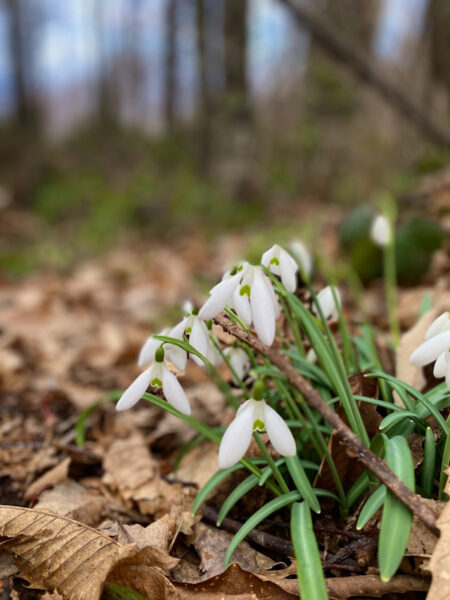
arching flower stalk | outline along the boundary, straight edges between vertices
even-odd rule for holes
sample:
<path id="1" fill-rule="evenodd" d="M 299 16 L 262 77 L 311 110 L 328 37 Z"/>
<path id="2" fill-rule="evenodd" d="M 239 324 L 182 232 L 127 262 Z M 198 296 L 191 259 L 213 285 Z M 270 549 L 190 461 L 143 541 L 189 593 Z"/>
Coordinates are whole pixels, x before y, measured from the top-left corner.
<path id="1" fill-rule="evenodd" d="M 433 375 L 437 378 L 445 377 L 446 383 L 450 390 L 450 313 L 446 311 L 433 321 L 426 333 L 424 343 L 415 350 L 410 358 L 411 364 L 418 367 L 424 366 L 434 361 Z"/>
<path id="2" fill-rule="evenodd" d="M 185 393 L 177 378 L 168 368 L 164 363 L 165 353 L 161 344 L 154 352 L 152 364 L 138 376 L 124 392 L 116 405 L 117 411 L 126 410 L 134 406 L 142 397 L 149 386 L 161 388 L 167 401 L 183 414 L 189 415 L 191 411 L 190 405 Z"/>
<path id="3" fill-rule="evenodd" d="M 276 451 L 283 456 L 294 456 L 296 452 L 296 446 L 294 438 L 289 428 L 280 415 L 263 400 L 264 387 L 259 380 L 255 385 L 253 391 L 253 397 L 242 404 L 238 410 L 236 416 L 223 435 L 219 450 L 219 467 L 224 468 L 231 467 L 239 461 L 244 455 L 249 446 L 254 431 L 266 431 L 271 442 Z"/>

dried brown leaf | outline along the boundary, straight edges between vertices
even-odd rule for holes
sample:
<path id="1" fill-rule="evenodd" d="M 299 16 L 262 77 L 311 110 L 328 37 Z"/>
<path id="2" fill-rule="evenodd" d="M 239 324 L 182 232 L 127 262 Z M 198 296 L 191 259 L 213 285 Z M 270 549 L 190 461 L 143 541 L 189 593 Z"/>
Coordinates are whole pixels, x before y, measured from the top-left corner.
<path id="1" fill-rule="evenodd" d="M 170 582 L 154 565 L 154 554 L 150 547 L 137 551 L 136 544 L 122 545 L 97 530 L 65 517 L 58 516 L 47 511 L 7 506 L 0 506 L 0 534 L 4 539 L 1 549 L 13 556 L 14 562 L 21 574 L 34 587 L 57 591 L 70 600 L 99 600 L 106 581 L 111 581 L 132 588 L 141 593 L 148 594 L 155 600 L 178 599 L 178 593 Z"/>
<path id="2" fill-rule="evenodd" d="M 64 482 L 55 486 L 52 490 L 45 491 L 39 496 L 39 501 L 34 508 L 40 510 L 48 510 L 55 513 L 81 522 L 87 525 L 94 526 L 98 525 L 101 519 L 102 511 L 107 501 L 104 497 L 90 493 L 82 486 L 73 480 L 69 479 Z"/>
<path id="3" fill-rule="evenodd" d="M 30 485 L 25 492 L 24 497 L 28 500 L 36 497 L 46 489 L 64 481 L 67 479 L 69 467 L 71 461 L 70 457 L 65 458 L 65 459 Z"/>

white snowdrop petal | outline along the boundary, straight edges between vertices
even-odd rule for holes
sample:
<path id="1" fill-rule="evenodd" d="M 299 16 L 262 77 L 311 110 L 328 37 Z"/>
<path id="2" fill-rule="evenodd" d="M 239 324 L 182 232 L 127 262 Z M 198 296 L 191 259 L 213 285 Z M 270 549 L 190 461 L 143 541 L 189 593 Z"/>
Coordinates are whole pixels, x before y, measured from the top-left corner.
<path id="1" fill-rule="evenodd" d="M 202 319 L 206 321 L 213 318 L 222 311 L 225 306 L 229 301 L 236 287 L 238 286 L 242 276 L 241 271 L 239 273 L 227 279 L 223 280 L 212 289 L 211 295 L 200 310 L 198 316 Z"/>
<path id="2" fill-rule="evenodd" d="M 140 400 L 150 384 L 152 373 L 152 366 L 140 374 L 124 392 L 116 405 L 116 410 L 120 411 L 129 409 L 133 406 Z"/>
<path id="3" fill-rule="evenodd" d="M 448 311 L 446 311 L 439 316 L 432 322 L 430 326 L 427 330 L 425 336 L 425 340 L 426 340 L 440 333 L 444 330 L 444 327 L 448 324 L 450 320 Z"/>
<path id="4" fill-rule="evenodd" d="M 192 324 L 192 328 L 189 337 L 189 341 L 190 345 L 194 348 L 201 354 L 207 358 L 208 351 L 209 333 L 205 324 L 198 317 L 194 317 Z M 200 366 L 205 366 L 203 360 L 197 356 L 191 353 L 190 357 L 194 362 Z"/>
<path id="5" fill-rule="evenodd" d="M 446 375 L 445 373 L 445 378 L 446 384 L 450 391 L 450 363 L 449 361 L 447 368 Z"/>
<path id="6" fill-rule="evenodd" d="M 220 468 L 227 468 L 232 466 L 238 462 L 244 455 L 247 450 L 251 440 L 253 429 L 253 410 L 251 404 L 244 403 L 240 408 L 235 418 L 226 430 L 222 438 L 220 446 L 218 459 Z"/>
<path id="7" fill-rule="evenodd" d="M 280 315 L 281 310 L 279 302 L 275 292 L 269 279 L 264 274 L 263 276 L 263 280 L 266 287 L 269 295 L 272 300 L 273 310 L 274 308 L 275 319 L 277 319 Z"/>
<path id="8" fill-rule="evenodd" d="M 246 352 L 241 348 L 233 348 L 229 356 L 231 365 L 241 381 L 250 368 L 251 364 L 250 360 Z"/>
<path id="9" fill-rule="evenodd" d="M 289 246 L 290 249 L 301 269 L 303 274 L 309 277 L 312 273 L 312 258 L 310 253 L 308 249 L 304 243 L 299 240 L 293 240 Z"/>
<path id="10" fill-rule="evenodd" d="M 386 246 L 390 242 L 391 238 L 391 226 L 389 221 L 387 217 L 380 214 L 375 217 L 372 222 L 370 233 L 372 240 L 379 246 Z"/>
<path id="11" fill-rule="evenodd" d="M 414 351 L 410 358 L 410 363 L 415 366 L 423 366 L 437 359 L 441 353 L 448 351 L 450 347 L 450 331 L 445 331 L 428 339 Z"/>
<path id="12" fill-rule="evenodd" d="M 139 354 L 138 361 L 138 366 L 142 369 L 146 367 L 150 362 L 154 361 L 155 357 L 155 352 L 157 348 L 161 345 L 161 341 L 157 340 L 151 335 L 146 341 L 142 347 Z"/>
<path id="13" fill-rule="evenodd" d="M 243 410 L 250 406 L 252 404 L 250 400 L 246 400 L 241 404 L 236 413 L 236 415 L 238 415 L 243 412 Z"/>
<path id="14" fill-rule="evenodd" d="M 433 372 L 434 377 L 439 378 L 445 377 L 447 369 L 449 362 L 447 359 L 448 352 L 442 352 L 437 359 L 434 365 Z"/>
<path id="15" fill-rule="evenodd" d="M 296 453 L 296 446 L 294 438 L 289 428 L 280 415 L 268 405 L 264 403 L 264 417 L 265 429 L 274 448 L 283 456 L 294 456 Z"/>
<path id="16" fill-rule="evenodd" d="M 327 286 L 317 294 L 317 302 L 319 305 L 324 317 L 326 320 L 332 317 L 336 318 L 338 315 L 336 304 L 331 286 Z M 333 287 L 339 307 L 341 306 L 341 296 L 338 288 Z M 321 315 L 315 302 L 313 307 L 313 311 L 317 316 Z"/>
<path id="17" fill-rule="evenodd" d="M 270 268 L 270 264 L 272 259 L 274 258 L 278 258 L 278 252 L 279 246 L 275 244 L 270 248 L 262 254 L 261 260 L 261 264 L 268 268 Z"/>
<path id="18" fill-rule="evenodd" d="M 281 279 L 284 286 L 291 293 L 295 292 L 297 286 L 296 283 L 297 264 L 293 264 L 286 258 L 282 257 L 280 261 Z"/>
<path id="19" fill-rule="evenodd" d="M 163 392 L 166 399 L 173 407 L 179 410 L 182 414 L 190 415 L 191 411 L 190 404 L 182 387 L 177 378 L 170 372 L 168 368 L 164 365 L 162 369 L 162 376 Z"/>
<path id="20" fill-rule="evenodd" d="M 252 316 L 250 304 L 249 299 L 247 294 L 241 295 L 241 286 L 238 286 L 233 294 L 233 307 L 236 311 L 239 318 L 248 326 L 252 323 Z"/>
<path id="21" fill-rule="evenodd" d="M 275 315 L 273 303 L 271 296 L 264 281 L 264 273 L 258 268 L 255 272 L 251 288 L 250 304 L 251 305 L 253 325 L 258 336 L 263 343 L 268 346 L 272 345 L 275 335 Z"/>

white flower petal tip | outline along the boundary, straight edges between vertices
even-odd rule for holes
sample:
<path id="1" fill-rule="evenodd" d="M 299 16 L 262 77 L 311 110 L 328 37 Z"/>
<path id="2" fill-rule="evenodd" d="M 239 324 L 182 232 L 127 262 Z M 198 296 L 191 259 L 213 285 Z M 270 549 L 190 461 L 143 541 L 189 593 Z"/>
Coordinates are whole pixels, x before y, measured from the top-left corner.
<path id="1" fill-rule="evenodd" d="M 266 277 L 260 267 L 254 267 L 255 271 L 251 288 L 250 303 L 252 311 L 253 324 L 256 332 L 262 343 L 268 346 L 272 345 L 275 335 L 275 314 L 273 300 L 265 282 Z"/>
<path id="2" fill-rule="evenodd" d="M 301 275 L 310 278 L 312 274 L 313 266 L 313 262 L 311 254 L 306 245 L 302 241 L 298 240 L 292 240 L 289 245 L 289 250 L 299 266 L 300 267 Z"/>
<path id="3" fill-rule="evenodd" d="M 448 310 L 440 315 L 432 322 L 425 335 L 425 341 L 432 337 L 450 328 L 450 315 Z"/>
<path id="4" fill-rule="evenodd" d="M 447 330 L 428 339 L 414 351 L 410 358 L 410 363 L 417 367 L 424 366 L 436 360 L 441 354 L 449 351 L 450 347 L 450 330 Z"/>
<path id="5" fill-rule="evenodd" d="M 325 319 L 334 318 L 338 318 L 338 310 L 342 305 L 341 295 L 337 287 L 327 286 L 317 294 L 317 302 L 322 312 Z M 314 302 L 312 309 L 316 316 L 320 316 L 320 311 Z M 336 296 L 337 303 L 334 301 Z"/>
<path id="6" fill-rule="evenodd" d="M 152 373 L 152 366 L 138 376 L 124 392 L 116 405 L 116 410 L 121 411 L 126 410 L 132 407 L 140 400 L 150 384 Z"/>
<path id="7" fill-rule="evenodd" d="M 207 321 L 213 318 L 223 310 L 223 309 L 230 301 L 234 291 L 239 284 L 243 274 L 240 272 L 235 275 L 223 280 L 212 289 L 210 293 L 210 296 L 200 310 L 198 315 L 200 319 Z"/>
<path id="8" fill-rule="evenodd" d="M 262 255 L 261 263 L 273 273 L 276 275 L 281 277 L 281 280 L 285 288 L 290 292 L 295 292 L 297 285 L 296 277 L 298 269 L 297 263 L 291 255 L 279 245 L 276 244 Z"/>
<path id="9" fill-rule="evenodd" d="M 142 347 L 138 359 L 138 366 L 142 369 L 146 367 L 150 362 L 154 361 L 155 357 L 155 351 L 162 343 L 151 335 L 146 341 Z"/>
<path id="10" fill-rule="evenodd" d="M 237 347 L 229 347 L 225 349 L 224 354 L 228 357 L 231 367 L 239 380 L 242 380 L 251 367 L 251 362 L 249 357 L 245 351 L 241 348 Z M 237 385 L 238 381 L 233 374 L 232 377 L 233 382 Z"/>
<path id="11" fill-rule="evenodd" d="M 296 456 L 296 445 L 295 440 L 289 428 L 279 414 L 269 406 L 265 404 L 264 409 L 265 425 L 268 436 L 273 446 L 277 452 L 283 456 Z"/>
<path id="12" fill-rule="evenodd" d="M 372 222 L 370 230 L 370 236 L 376 245 L 383 247 L 389 244 L 392 238 L 391 225 L 388 218 L 381 214 L 375 217 Z"/>
<path id="13" fill-rule="evenodd" d="M 448 368 L 450 367 L 450 352 L 442 352 L 437 359 L 434 365 L 433 374 L 435 378 L 442 378 L 446 376 Z"/>
<path id="14" fill-rule="evenodd" d="M 166 366 L 162 366 L 162 387 L 165 398 L 171 405 L 185 415 L 191 415 L 191 408 L 189 402 L 185 393 L 177 378 L 172 374 Z"/>
<path id="15" fill-rule="evenodd" d="M 249 402 L 245 407 L 241 407 L 241 409 L 223 435 L 219 450 L 218 460 L 220 468 L 227 468 L 232 466 L 238 462 L 242 458 L 249 447 L 253 431 L 254 413 L 252 405 Z"/>

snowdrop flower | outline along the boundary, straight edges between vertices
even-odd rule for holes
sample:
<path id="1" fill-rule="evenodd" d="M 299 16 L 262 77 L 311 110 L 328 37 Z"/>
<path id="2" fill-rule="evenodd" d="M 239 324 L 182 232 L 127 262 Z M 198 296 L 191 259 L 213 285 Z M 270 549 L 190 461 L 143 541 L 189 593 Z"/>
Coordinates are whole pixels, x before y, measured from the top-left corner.
<path id="1" fill-rule="evenodd" d="M 388 218 L 384 215 L 380 214 L 373 219 L 371 226 L 370 232 L 370 236 L 376 245 L 383 247 L 387 245 L 391 242 L 392 236 L 391 225 Z"/>
<path id="2" fill-rule="evenodd" d="M 410 358 L 411 364 L 418 367 L 423 366 L 435 361 L 433 373 L 436 378 L 440 378 L 444 377 L 450 390 L 450 313 L 447 311 L 434 320 L 428 329 L 425 335 L 425 342 L 414 351 Z"/>
<path id="3" fill-rule="evenodd" d="M 275 244 L 261 256 L 261 263 L 274 274 L 281 277 L 281 280 L 285 288 L 290 292 L 294 292 L 297 286 L 296 277 L 298 269 L 297 263 L 288 252 L 278 245 Z"/>
<path id="4" fill-rule="evenodd" d="M 251 367 L 251 362 L 249 357 L 247 353 L 241 348 L 237 346 L 230 346 L 224 350 L 224 354 L 227 356 L 231 366 L 234 371 L 239 379 L 242 380 Z M 236 380 L 234 375 L 232 375 L 232 379 L 235 384 L 238 384 L 238 381 Z"/>
<path id="5" fill-rule="evenodd" d="M 298 240 L 292 240 L 289 245 L 289 250 L 299 266 L 302 275 L 310 278 L 312 274 L 313 264 L 312 257 L 306 245 L 302 241 Z"/>
<path id="6" fill-rule="evenodd" d="M 211 323 L 206 323 L 200 317 L 198 313 L 198 309 L 192 309 L 192 313 L 187 316 L 176 326 L 169 332 L 168 336 L 182 341 L 184 335 L 189 336 L 189 344 L 209 360 L 213 365 L 217 365 L 221 363 L 222 359 L 211 337 L 215 337 L 211 330 Z M 183 349 L 183 355 L 178 364 L 174 362 L 175 366 L 181 370 L 184 370 L 186 366 L 187 354 Z M 190 358 L 200 366 L 204 366 L 204 363 L 197 355 L 191 354 Z M 172 347 L 169 360 L 173 361 Z"/>
<path id="7" fill-rule="evenodd" d="M 327 286 L 317 294 L 317 302 L 319 305 L 325 319 L 334 318 L 338 318 L 338 308 L 340 308 L 342 304 L 341 296 L 337 287 Z M 316 316 L 320 316 L 320 312 L 315 302 L 312 309 Z M 337 302 L 337 306 L 335 301 L 334 294 L 335 294 Z"/>
<path id="8" fill-rule="evenodd" d="M 140 352 L 138 360 L 138 366 L 143 369 L 151 362 L 155 361 L 155 352 L 161 345 L 161 341 L 152 336 L 150 336 L 143 345 Z M 170 362 L 180 371 L 184 370 L 186 365 L 186 353 L 183 349 L 171 344 L 166 343 L 164 348 L 166 361 Z M 165 328 L 157 335 L 162 335 L 176 337 L 171 333 L 174 331 L 169 328 Z"/>
<path id="9" fill-rule="evenodd" d="M 236 416 L 223 435 L 219 450 L 219 468 L 228 468 L 237 463 L 244 455 L 250 443 L 253 431 L 266 431 L 275 450 L 284 456 L 294 456 L 296 452 L 296 443 L 289 428 L 278 413 L 269 406 L 262 398 L 264 389 L 262 382 L 256 382 L 253 393 L 254 397 L 244 402 L 238 410 Z"/>
<path id="10" fill-rule="evenodd" d="M 165 355 L 163 347 L 159 346 L 155 352 L 155 362 L 138 376 L 130 386 L 126 389 L 116 405 L 116 409 L 120 411 L 128 409 L 132 407 L 139 401 L 150 385 L 161 388 L 167 401 L 178 410 L 184 414 L 189 415 L 191 411 L 189 402 L 179 382 L 164 363 L 164 359 Z"/>
<path id="11" fill-rule="evenodd" d="M 265 274 L 261 266 L 254 266 L 243 262 L 238 268 L 224 274 L 222 281 L 210 290 L 210 296 L 199 312 L 199 317 L 204 320 L 213 319 L 227 305 L 235 310 L 238 316 L 248 327 L 253 323 L 254 328 L 261 341 L 268 346 L 272 345 L 275 335 L 275 322 L 280 313 L 279 305 L 274 291 L 269 280 Z"/>

